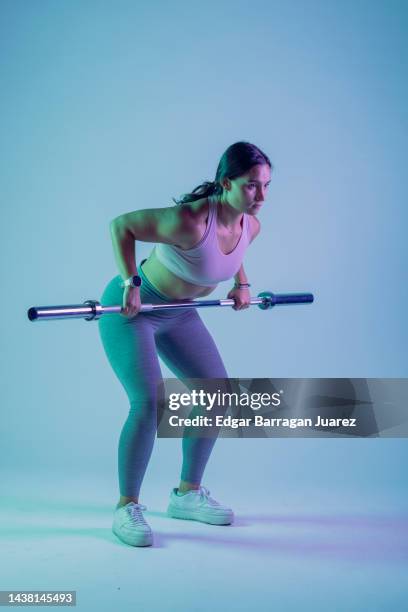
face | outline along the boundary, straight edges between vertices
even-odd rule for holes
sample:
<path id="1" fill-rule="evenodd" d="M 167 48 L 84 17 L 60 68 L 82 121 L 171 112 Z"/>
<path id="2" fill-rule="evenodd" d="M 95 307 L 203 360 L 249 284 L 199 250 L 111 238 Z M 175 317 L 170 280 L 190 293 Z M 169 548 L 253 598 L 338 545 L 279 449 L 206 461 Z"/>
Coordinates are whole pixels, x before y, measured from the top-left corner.
<path id="1" fill-rule="evenodd" d="M 224 179 L 223 184 L 224 189 L 223 196 L 228 204 L 240 212 L 244 212 L 251 215 L 256 215 L 260 210 L 266 198 L 271 177 L 271 170 L 268 164 L 259 164 L 254 166 L 245 174 L 235 179 Z"/>

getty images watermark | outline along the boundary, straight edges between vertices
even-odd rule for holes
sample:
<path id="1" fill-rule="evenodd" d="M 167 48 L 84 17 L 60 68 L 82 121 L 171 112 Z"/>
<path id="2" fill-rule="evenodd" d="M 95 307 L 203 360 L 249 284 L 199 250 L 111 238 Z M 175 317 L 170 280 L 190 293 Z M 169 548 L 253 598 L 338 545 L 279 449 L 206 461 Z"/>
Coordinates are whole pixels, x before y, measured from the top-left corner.
<path id="1" fill-rule="evenodd" d="M 408 379 L 316 379 L 178 379 L 172 378 L 163 380 L 158 389 L 158 437 L 321 437 L 353 436 L 358 437 L 406 437 L 408 433 L 406 408 L 408 397 Z"/>

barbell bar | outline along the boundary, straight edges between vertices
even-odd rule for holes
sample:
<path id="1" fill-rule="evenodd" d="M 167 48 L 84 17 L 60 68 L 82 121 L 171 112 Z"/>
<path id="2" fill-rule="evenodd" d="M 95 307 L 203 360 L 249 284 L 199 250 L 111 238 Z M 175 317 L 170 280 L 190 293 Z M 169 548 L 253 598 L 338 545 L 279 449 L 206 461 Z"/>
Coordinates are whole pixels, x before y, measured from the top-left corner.
<path id="1" fill-rule="evenodd" d="M 28 319 L 31 321 L 60 319 L 83 318 L 88 321 L 98 320 L 102 315 L 120 313 L 124 310 L 121 305 L 104 306 L 95 300 L 86 300 L 83 304 L 75 305 L 37 306 L 29 308 L 27 312 Z M 289 305 L 310 303 L 314 301 L 314 294 L 306 293 L 276 294 L 266 291 L 261 293 L 255 298 L 251 298 L 250 305 L 256 305 L 263 310 L 267 310 L 276 305 Z M 222 299 L 220 300 L 192 300 L 155 304 L 151 304 L 145 303 L 141 305 L 140 313 L 172 309 L 204 308 L 213 307 L 231 307 L 235 305 L 234 299 Z"/>

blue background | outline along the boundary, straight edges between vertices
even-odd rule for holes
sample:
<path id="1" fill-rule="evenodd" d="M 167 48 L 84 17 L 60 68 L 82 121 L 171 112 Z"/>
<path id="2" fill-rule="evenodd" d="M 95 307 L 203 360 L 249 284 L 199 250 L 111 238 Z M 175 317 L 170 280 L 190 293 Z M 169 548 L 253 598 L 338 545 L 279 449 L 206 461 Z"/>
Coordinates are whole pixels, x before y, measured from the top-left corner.
<path id="1" fill-rule="evenodd" d="M 213 178 L 223 150 L 238 139 L 253 142 L 266 152 L 274 165 L 268 200 L 259 216 L 263 230 L 248 251 L 244 263 L 253 291 L 312 291 L 317 298 L 313 306 L 242 312 L 210 310 L 200 313 L 217 343 L 231 377 L 406 377 L 407 227 L 407 44 L 408 6 L 405 1 L 205 1 L 148 2 L 75 0 L 29 2 L 3 0 L 0 6 L 2 263 L 3 268 L 2 363 L 3 408 L 1 454 L 9 556 L 7 579 L 2 588 L 69 588 L 82 588 L 82 600 L 98 601 L 98 585 L 109 581 L 102 568 L 92 577 L 76 570 L 78 546 L 95 569 L 96 557 L 120 568 L 121 556 L 135 551 L 117 547 L 110 530 L 111 513 L 117 500 L 116 445 L 128 409 L 127 398 L 105 359 L 96 324 L 82 321 L 28 322 L 25 311 L 31 305 L 79 303 L 100 297 L 107 282 L 117 273 L 109 233 L 109 220 L 131 210 L 172 205 L 172 199 Z M 283 610 L 309 602 L 316 609 L 326 609 L 325 592 L 339 603 L 337 609 L 361 609 L 362 600 L 371 609 L 399 609 L 407 536 L 406 462 L 406 440 L 218 440 L 204 482 L 259 529 L 259 540 L 234 545 L 218 533 L 202 531 L 202 542 L 182 540 L 184 525 L 178 522 L 171 558 L 155 559 L 156 577 L 173 576 L 164 586 L 169 610 L 176 606 L 178 591 L 194 596 L 202 590 L 194 561 L 183 579 L 173 559 L 200 556 L 211 586 L 210 605 L 221 609 L 227 600 L 246 610 L 250 601 L 267 610 L 270 596 Z M 158 440 L 146 477 L 142 501 L 164 510 L 170 487 L 177 485 L 180 462 L 180 440 Z M 356 538 L 364 525 L 372 548 L 344 555 L 350 549 L 295 544 L 310 534 L 312 543 L 322 537 L 322 524 L 343 541 L 352 528 L 335 514 L 357 512 Z M 218 575 L 241 554 L 257 568 L 249 587 L 243 574 L 231 593 Z M 96 530 L 95 514 L 87 514 L 90 527 L 85 533 L 52 527 L 62 511 L 82 523 L 92 497 L 101 526 Z M 264 529 L 282 526 L 292 512 L 291 524 L 306 530 L 289 545 L 281 532 L 269 540 Z M 350 564 L 358 568 L 353 597 L 337 581 Z M 17 509 L 25 504 L 37 515 L 23 532 Z M 126 599 L 104 599 L 110 606 L 135 602 L 130 574 Z M 157 604 L 148 579 L 140 601 L 153 607 Z M 149 254 L 152 244 L 136 244 L 137 262 Z M 24 561 L 16 550 L 15 537 L 31 551 Z M 372 512 L 383 522 L 379 533 L 370 531 Z M 318 573 L 326 585 L 312 593 L 309 586 Z M 232 284 L 223 283 L 213 296 L 225 297 Z M 292 572 L 300 576 L 299 592 L 293 591 Z M 265 565 L 272 569 L 279 586 L 271 584 Z M 374 558 L 389 543 L 390 557 Z M 208 609 L 208 601 L 196 601 L 196 610 Z M 166 520 L 157 512 L 156 518 L 166 534 Z M 214 547 L 219 556 L 226 564 L 214 565 Z M 45 513 L 48 518 L 42 533 L 38 525 Z M 18 569 L 27 565 L 23 584 Z M 42 566 L 50 577 L 46 587 Z"/>

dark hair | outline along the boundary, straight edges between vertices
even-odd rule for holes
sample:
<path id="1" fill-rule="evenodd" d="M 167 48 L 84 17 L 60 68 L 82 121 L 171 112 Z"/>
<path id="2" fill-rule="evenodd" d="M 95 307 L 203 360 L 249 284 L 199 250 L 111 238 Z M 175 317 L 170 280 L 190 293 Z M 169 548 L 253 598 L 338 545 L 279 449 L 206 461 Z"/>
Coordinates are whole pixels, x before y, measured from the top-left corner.
<path id="1" fill-rule="evenodd" d="M 173 199 L 176 204 L 182 204 L 190 202 L 215 194 L 221 194 L 223 189 L 221 183 L 224 178 L 234 179 L 248 172 L 254 165 L 261 164 L 268 164 L 271 169 L 274 169 L 267 155 L 254 145 L 248 142 L 240 141 L 228 147 L 222 156 L 218 165 L 215 180 L 211 182 L 206 181 L 195 188 L 192 192 L 184 194 L 179 200 Z"/>

